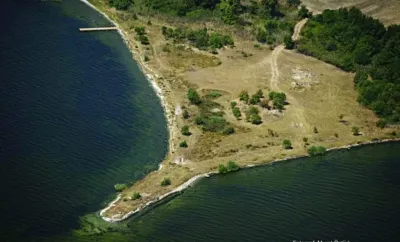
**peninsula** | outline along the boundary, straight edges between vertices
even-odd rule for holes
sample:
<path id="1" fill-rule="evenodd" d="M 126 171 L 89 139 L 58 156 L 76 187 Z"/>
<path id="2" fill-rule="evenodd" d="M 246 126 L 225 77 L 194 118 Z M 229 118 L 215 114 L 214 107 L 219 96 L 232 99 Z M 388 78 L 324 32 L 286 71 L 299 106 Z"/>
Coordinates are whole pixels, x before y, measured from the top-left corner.
<path id="1" fill-rule="evenodd" d="M 149 79 L 164 106 L 170 133 L 169 152 L 157 171 L 152 172 L 129 187 L 121 183 L 115 188 L 121 192 L 116 199 L 100 212 L 102 219 L 112 222 L 120 221 L 173 194 L 180 192 L 198 179 L 211 175 L 302 156 L 323 154 L 328 149 L 350 147 L 354 145 L 391 140 L 396 140 L 399 136 L 398 115 L 400 111 L 398 96 L 385 95 L 385 101 L 375 99 L 365 94 L 367 86 L 377 94 L 385 92 L 386 78 L 393 93 L 398 91 L 398 77 L 387 75 L 380 85 L 381 89 L 374 89 L 373 84 L 360 84 L 374 81 L 377 75 L 369 74 L 370 69 L 379 71 L 378 55 L 385 52 L 386 37 L 400 33 L 398 26 L 387 29 L 376 22 L 377 29 L 385 32 L 378 34 L 365 34 L 381 39 L 379 48 L 364 56 L 342 60 L 345 48 L 339 40 L 324 39 L 327 43 L 312 42 L 323 38 L 319 34 L 329 28 L 322 15 L 316 17 L 297 1 L 239 1 L 232 0 L 210 1 L 179 1 L 175 1 L 140 0 L 90 0 L 85 2 L 102 13 L 115 24 L 132 52 L 133 56 Z M 344 9 L 327 12 L 326 17 L 337 18 L 336 14 L 353 15 L 359 18 L 367 18 L 356 8 L 349 10 Z M 386 19 L 384 24 L 395 23 L 399 19 Z M 342 33 L 347 29 L 341 25 Z"/>

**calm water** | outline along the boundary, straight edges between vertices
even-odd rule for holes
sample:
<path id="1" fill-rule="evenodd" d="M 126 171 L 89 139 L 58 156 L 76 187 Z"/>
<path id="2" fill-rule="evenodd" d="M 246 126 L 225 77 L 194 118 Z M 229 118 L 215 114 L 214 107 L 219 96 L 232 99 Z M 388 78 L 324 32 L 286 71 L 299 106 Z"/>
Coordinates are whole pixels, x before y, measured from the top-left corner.
<path id="1" fill-rule="evenodd" d="M 167 147 L 166 124 L 159 101 L 131 58 L 130 54 L 117 33 L 78 33 L 79 27 L 108 25 L 107 21 L 85 5 L 73 0 L 65 0 L 61 3 L 15 0 L 2 0 L 0 4 L 0 25 L 2 29 L 0 40 L 1 100 L 0 111 L 0 184 L 2 193 L 0 197 L 0 241 L 282 241 L 305 240 L 400 241 L 400 144 L 387 144 L 331 153 L 323 157 L 296 160 L 205 179 L 179 196 L 139 217 L 135 217 L 113 226 L 110 232 L 89 236 L 71 231 L 80 231 L 79 218 L 87 214 L 94 214 L 113 193 L 114 183 L 135 181 L 156 166 L 165 154 Z M 103 223 L 94 220 L 93 226 L 103 227 Z"/>
<path id="2" fill-rule="evenodd" d="M 60 3 L 20 0 L 1 0 L 0 5 L 0 70 L 1 76 L 0 103 L 0 184 L 1 188 L 0 205 L 0 241 L 25 241 L 68 232 L 77 227 L 79 216 L 99 210 L 108 196 L 114 195 L 113 184 L 120 182 L 136 181 L 151 169 L 155 169 L 167 150 L 167 138 L 166 123 L 160 103 L 147 81 L 137 67 L 124 43 L 116 32 L 98 33 L 79 33 L 78 27 L 110 25 L 107 21 L 94 11 L 76 0 L 64 0 Z"/>
<path id="3" fill-rule="evenodd" d="M 117 241 L 263 241 L 323 240 L 378 241 L 400 241 L 400 143 L 359 148 L 348 151 L 341 151 L 328 154 L 324 157 L 301 159 L 243 171 L 225 176 L 217 176 L 200 181 L 197 185 L 187 190 L 181 195 L 138 218 L 134 218 L 126 222 L 129 226 L 128 230 L 118 233 L 105 234 L 96 238 L 106 241 L 113 237 Z"/>

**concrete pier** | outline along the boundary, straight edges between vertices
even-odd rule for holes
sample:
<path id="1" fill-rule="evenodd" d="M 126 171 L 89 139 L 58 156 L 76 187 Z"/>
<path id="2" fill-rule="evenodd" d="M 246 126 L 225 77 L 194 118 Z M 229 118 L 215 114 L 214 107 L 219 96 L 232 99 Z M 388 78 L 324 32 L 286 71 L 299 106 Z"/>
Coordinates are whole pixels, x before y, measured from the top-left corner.
<path id="1" fill-rule="evenodd" d="M 79 28 L 79 31 L 82 32 L 100 31 L 104 31 L 115 30 L 119 29 L 116 27 L 98 27 L 96 28 Z"/>

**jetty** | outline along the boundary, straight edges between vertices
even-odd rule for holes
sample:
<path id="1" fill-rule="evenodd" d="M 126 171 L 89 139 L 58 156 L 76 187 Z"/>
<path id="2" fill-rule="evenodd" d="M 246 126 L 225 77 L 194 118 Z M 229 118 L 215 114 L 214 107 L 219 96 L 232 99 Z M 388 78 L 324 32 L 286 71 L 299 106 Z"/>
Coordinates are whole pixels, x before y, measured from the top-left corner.
<path id="1" fill-rule="evenodd" d="M 114 30 L 118 30 L 118 28 L 116 27 L 98 27 L 94 28 L 79 28 L 79 31 L 82 32 L 100 31 L 107 31 Z"/>

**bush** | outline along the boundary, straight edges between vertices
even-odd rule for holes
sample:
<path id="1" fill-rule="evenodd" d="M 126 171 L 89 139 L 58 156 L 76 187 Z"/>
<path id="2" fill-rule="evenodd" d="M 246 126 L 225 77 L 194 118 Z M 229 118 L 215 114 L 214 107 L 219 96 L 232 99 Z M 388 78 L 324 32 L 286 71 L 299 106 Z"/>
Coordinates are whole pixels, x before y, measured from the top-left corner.
<path id="1" fill-rule="evenodd" d="M 223 134 L 225 135 L 229 135 L 234 133 L 234 128 L 230 126 L 228 127 L 227 127 L 223 130 Z"/>
<path id="2" fill-rule="evenodd" d="M 135 27 L 134 29 L 136 33 L 136 34 L 141 36 L 146 34 L 145 29 L 144 27 Z"/>
<path id="3" fill-rule="evenodd" d="M 199 95 L 196 90 L 195 90 L 191 88 L 189 88 L 187 95 L 188 98 L 191 104 L 197 105 L 201 103 L 201 100 Z"/>
<path id="4" fill-rule="evenodd" d="M 171 182 L 170 178 L 166 178 L 168 177 L 164 178 L 162 182 L 161 181 L 161 186 L 167 186 L 171 184 Z"/>
<path id="5" fill-rule="evenodd" d="M 294 49 L 295 45 L 291 37 L 292 36 L 285 36 L 284 39 L 285 48 L 288 49 Z"/>
<path id="6" fill-rule="evenodd" d="M 228 161 L 227 166 L 227 170 L 230 172 L 236 171 L 240 169 L 240 167 L 233 161 Z"/>
<path id="7" fill-rule="evenodd" d="M 308 138 L 307 137 L 303 137 L 303 142 L 306 143 L 308 142 Z"/>
<path id="8" fill-rule="evenodd" d="M 188 119 L 190 116 L 187 110 L 185 109 L 182 114 L 182 115 L 184 119 Z"/>
<path id="9" fill-rule="evenodd" d="M 137 192 L 134 192 L 132 196 L 132 200 L 136 200 L 141 198 L 141 194 Z"/>
<path id="10" fill-rule="evenodd" d="M 224 174 L 228 173 L 228 169 L 222 164 L 220 164 L 218 170 L 220 174 Z"/>
<path id="11" fill-rule="evenodd" d="M 222 164 L 220 164 L 218 169 L 220 174 L 225 174 L 231 172 L 237 171 L 241 168 L 233 161 L 228 161 L 227 166 L 226 166 Z"/>
<path id="12" fill-rule="evenodd" d="M 314 127 L 313 132 L 315 133 L 319 133 L 319 132 L 317 128 L 318 127 Z"/>
<path id="13" fill-rule="evenodd" d="M 217 98 L 223 95 L 218 91 L 214 90 L 213 90 L 206 95 L 206 96 L 213 99 Z"/>
<path id="14" fill-rule="evenodd" d="M 183 141 L 178 145 L 182 148 L 187 148 L 188 146 L 187 142 L 185 141 Z"/>
<path id="15" fill-rule="evenodd" d="M 308 150 L 308 154 L 311 156 L 315 156 L 322 155 L 326 152 L 326 148 L 322 146 L 311 146 Z"/>
<path id="16" fill-rule="evenodd" d="M 144 61 L 147 62 L 150 60 L 148 56 L 146 54 L 144 57 Z"/>
<path id="17" fill-rule="evenodd" d="M 237 119 L 239 119 L 241 117 L 241 113 L 239 108 L 238 107 L 234 107 L 232 110 L 233 114 L 236 118 Z"/>
<path id="18" fill-rule="evenodd" d="M 360 135 L 359 131 L 359 127 L 355 126 L 352 127 L 352 132 L 354 136 L 356 136 Z"/>
<path id="19" fill-rule="evenodd" d="M 195 118 L 195 124 L 198 125 L 203 125 L 204 123 L 203 118 L 198 116 L 198 117 Z"/>
<path id="20" fill-rule="evenodd" d="M 254 105 L 255 105 L 261 102 L 260 96 L 259 96 L 255 94 L 256 95 L 252 95 L 249 101 L 249 104 Z"/>
<path id="21" fill-rule="evenodd" d="M 386 127 L 386 121 L 385 121 L 381 119 L 382 120 L 380 120 L 376 122 L 376 126 L 382 129 Z"/>
<path id="22" fill-rule="evenodd" d="M 141 43 L 141 44 L 145 45 L 149 45 L 150 43 L 147 36 L 143 35 L 139 35 L 139 40 Z"/>
<path id="23" fill-rule="evenodd" d="M 181 130 L 182 135 L 189 136 L 191 135 L 191 132 L 189 131 L 189 127 L 190 126 L 186 125 L 182 127 Z"/>
<path id="24" fill-rule="evenodd" d="M 115 183 L 114 188 L 117 192 L 120 192 L 126 189 L 127 188 L 129 187 L 125 184 L 116 184 Z"/>
<path id="25" fill-rule="evenodd" d="M 231 107 L 232 109 L 236 107 L 237 106 L 237 102 L 233 102 L 235 101 L 231 102 Z"/>
<path id="26" fill-rule="evenodd" d="M 282 146 L 286 149 L 292 149 L 292 145 L 290 140 L 286 139 L 285 139 L 282 144 Z"/>
<path id="27" fill-rule="evenodd" d="M 240 95 L 239 93 L 239 98 L 240 100 L 246 102 L 244 103 L 248 103 L 249 99 L 249 95 L 247 91 L 241 91 Z"/>

